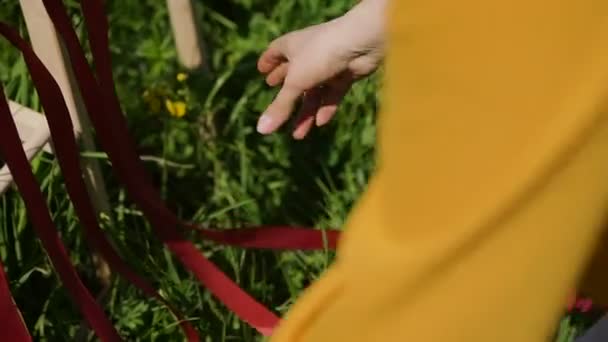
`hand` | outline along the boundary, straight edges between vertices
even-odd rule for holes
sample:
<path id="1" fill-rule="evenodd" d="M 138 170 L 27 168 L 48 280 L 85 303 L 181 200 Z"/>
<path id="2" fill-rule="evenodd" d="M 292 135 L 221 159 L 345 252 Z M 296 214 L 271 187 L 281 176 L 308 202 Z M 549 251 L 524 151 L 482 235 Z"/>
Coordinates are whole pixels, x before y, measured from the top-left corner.
<path id="1" fill-rule="evenodd" d="M 275 131 L 289 119 L 298 99 L 302 98 L 302 105 L 299 110 L 293 135 L 294 139 L 303 139 L 315 124 L 321 126 L 329 122 L 336 112 L 339 104 L 354 82 L 370 74 L 377 69 L 383 57 L 384 33 L 384 4 L 387 0 L 365 0 L 345 15 L 332 21 L 289 33 L 273 41 L 257 62 L 260 73 L 267 74 L 266 81 L 270 86 L 282 86 L 277 96 L 258 121 L 258 131 L 263 134 L 269 134 Z"/>

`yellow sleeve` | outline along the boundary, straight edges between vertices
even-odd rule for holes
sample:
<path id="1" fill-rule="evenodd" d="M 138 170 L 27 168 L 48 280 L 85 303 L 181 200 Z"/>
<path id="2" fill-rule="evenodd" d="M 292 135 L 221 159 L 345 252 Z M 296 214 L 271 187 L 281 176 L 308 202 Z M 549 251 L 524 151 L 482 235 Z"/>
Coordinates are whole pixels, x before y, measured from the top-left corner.
<path id="1" fill-rule="evenodd" d="M 379 166 L 368 190 L 349 220 L 336 263 L 296 304 L 272 340 L 280 342 L 321 341 L 456 341 L 529 342 L 545 341 L 552 332 L 570 291 L 574 289 L 599 242 L 608 202 L 608 1 L 591 0 L 517 0 L 503 1 L 459 0 L 394 1 L 390 10 L 389 39 L 384 100 L 379 125 Z"/>

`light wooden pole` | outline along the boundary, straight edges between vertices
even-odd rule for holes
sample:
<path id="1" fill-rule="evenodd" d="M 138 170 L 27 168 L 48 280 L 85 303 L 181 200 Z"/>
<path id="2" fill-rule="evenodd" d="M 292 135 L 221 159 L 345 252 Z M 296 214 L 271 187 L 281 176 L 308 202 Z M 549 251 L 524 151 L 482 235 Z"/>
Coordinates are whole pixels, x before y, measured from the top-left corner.
<path id="1" fill-rule="evenodd" d="M 192 0 L 167 0 L 167 5 L 177 51 L 180 62 L 185 68 L 192 70 L 206 67 L 204 51 L 202 41 L 198 27 Z"/>
<path id="2" fill-rule="evenodd" d="M 72 121 L 75 136 L 79 139 L 86 150 L 92 150 L 96 148 L 84 106 L 74 79 L 73 74 L 62 44 L 47 13 L 41 0 L 20 0 L 21 7 L 28 31 L 31 43 L 34 50 L 58 83 L 66 102 Z M 95 207 L 98 213 L 110 214 L 110 208 L 103 178 L 97 160 L 88 159 L 83 161 L 83 167 L 87 186 Z"/>
<path id="3" fill-rule="evenodd" d="M 42 0 L 20 0 L 21 8 L 26 24 L 32 46 L 38 56 L 58 83 L 66 102 L 75 132 L 74 133 L 86 150 L 94 151 L 96 148 L 84 106 L 74 79 L 72 69 L 65 53 L 64 48 L 44 7 Z M 99 215 L 104 214 L 107 218 L 111 217 L 110 207 L 104 181 L 98 161 L 93 159 L 82 160 L 85 182 L 95 209 Z M 93 259 L 96 266 L 97 275 L 105 287 L 110 285 L 110 273 L 108 265 L 95 253 Z M 48 128 L 45 121 L 45 125 L 38 124 L 38 135 L 22 136 L 26 143 L 30 140 L 37 142 L 41 141 L 43 134 L 48 134 Z M 19 114 L 15 116 L 23 121 L 32 122 L 35 115 L 30 114 L 26 116 Z M 48 145 L 44 145 L 47 151 L 51 150 Z"/>

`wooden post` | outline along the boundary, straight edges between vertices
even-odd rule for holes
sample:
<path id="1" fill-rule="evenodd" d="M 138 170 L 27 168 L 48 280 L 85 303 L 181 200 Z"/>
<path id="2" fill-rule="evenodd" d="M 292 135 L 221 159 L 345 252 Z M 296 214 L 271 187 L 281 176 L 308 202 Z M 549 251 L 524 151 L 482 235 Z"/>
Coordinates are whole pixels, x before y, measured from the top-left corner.
<path id="1" fill-rule="evenodd" d="M 73 76 L 73 72 L 60 39 L 56 32 L 41 0 L 19 0 L 33 49 L 58 83 L 66 102 L 75 131 L 75 136 L 79 138 L 86 150 L 96 150 L 94 141 L 85 109 Z M 97 213 L 103 214 L 108 218 L 112 217 L 104 180 L 97 160 L 89 159 L 82 162 L 85 183 Z M 108 265 L 95 253 L 93 259 L 97 269 L 97 274 L 104 287 L 110 286 L 110 273 Z"/>
<path id="2" fill-rule="evenodd" d="M 200 68 L 205 68 L 204 54 L 204 50 L 202 46 L 202 39 L 200 37 L 192 0 L 167 0 L 167 5 L 179 59 L 182 65 L 188 69 L 192 70 Z"/>
<path id="3" fill-rule="evenodd" d="M 34 50 L 56 80 L 66 101 L 75 131 L 75 135 L 79 137 L 86 150 L 95 150 L 95 146 L 87 116 L 79 93 L 74 81 L 72 71 L 59 38 L 41 0 L 20 0 L 21 7 L 26 23 L 32 46 Z M 83 165 L 87 185 L 97 211 L 101 213 L 110 214 L 110 208 L 103 178 L 97 160 L 85 160 Z"/>

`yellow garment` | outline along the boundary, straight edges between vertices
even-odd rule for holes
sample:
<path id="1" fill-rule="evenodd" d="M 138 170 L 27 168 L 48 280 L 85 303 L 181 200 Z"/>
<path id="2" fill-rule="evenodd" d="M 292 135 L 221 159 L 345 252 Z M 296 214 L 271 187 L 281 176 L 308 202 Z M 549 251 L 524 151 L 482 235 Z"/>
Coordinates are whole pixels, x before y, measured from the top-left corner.
<path id="1" fill-rule="evenodd" d="M 599 242 L 608 203 L 608 0 L 516 0 L 504 1 L 460 0 L 420 0 L 416 1 L 394 1 L 391 7 L 385 95 L 379 125 L 379 166 L 367 192 L 350 218 L 335 264 L 320 281 L 311 287 L 294 307 L 271 341 L 279 342 L 322 341 L 452 341 L 531 342 L 548 341 L 564 308 L 568 294 L 575 289 Z M 608 274 L 605 268 L 588 288 L 603 289 L 596 285 Z"/>

